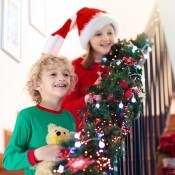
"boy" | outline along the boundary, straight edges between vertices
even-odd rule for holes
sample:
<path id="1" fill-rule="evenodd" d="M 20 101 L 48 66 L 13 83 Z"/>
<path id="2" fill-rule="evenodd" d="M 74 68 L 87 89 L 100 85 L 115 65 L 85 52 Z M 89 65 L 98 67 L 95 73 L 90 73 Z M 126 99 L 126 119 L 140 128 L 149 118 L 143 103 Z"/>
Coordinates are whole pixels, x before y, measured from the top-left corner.
<path id="1" fill-rule="evenodd" d="M 4 154 L 3 165 L 7 170 L 17 170 L 24 169 L 25 175 L 34 175 L 36 171 L 30 167 L 34 165 L 43 160 L 50 161 L 59 161 L 62 155 L 60 150 L 57 145 L 46 145 L 46 137 L 48 130 L 47 128 L 50 123 L 52 123 L 65 128 L 70 131 L 75 132 L 75 122 L 74 118 L 70 113 L 66 111 L 61 109 L 61 104 L 63 99 L 70 91 L 74 89 L 75 81 L 76 76 L 75 76 L 72 65 L 65 57 L 52 55 L 52 54 L 47 53 L 42 55 L 40 59 L 32 66 L 29 79 L 27 82 L 27 88 L 29 93 L 36 105 L 31 107 L 25 108 L 19 112 L 13 133 Z"/>

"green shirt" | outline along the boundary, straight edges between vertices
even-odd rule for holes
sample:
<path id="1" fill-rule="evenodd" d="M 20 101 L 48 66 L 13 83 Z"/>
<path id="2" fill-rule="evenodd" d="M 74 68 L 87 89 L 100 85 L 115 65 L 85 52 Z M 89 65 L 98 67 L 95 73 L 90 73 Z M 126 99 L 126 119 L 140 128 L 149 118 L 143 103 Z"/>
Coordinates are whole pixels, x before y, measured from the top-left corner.
<path id="1" fill-rule="evenodd" d="M 30 167 L 32 166 L 30 163 L 28 159 L 28 154 L 29 150 L 35 149 L 40 147 L 46 145 L 46 136 L 48 132 L 48 126 L 51 122 L 52 123 L 65 128 L 71 131 L 75 132 L 75 121 L 73 116 L 68 112 L 64 110 L 60 111 L 60 113 L 58 113 L 41 109 L 36 106 L 32 106 L 21 110 L 17 118 L 14 130 L 11 137 L 7 147 L 5 150 L 4 154 L 3 165 L 7 170 L 17 170 L 24 169 L 25 175 L 34 175 L 35 171 Z"/>

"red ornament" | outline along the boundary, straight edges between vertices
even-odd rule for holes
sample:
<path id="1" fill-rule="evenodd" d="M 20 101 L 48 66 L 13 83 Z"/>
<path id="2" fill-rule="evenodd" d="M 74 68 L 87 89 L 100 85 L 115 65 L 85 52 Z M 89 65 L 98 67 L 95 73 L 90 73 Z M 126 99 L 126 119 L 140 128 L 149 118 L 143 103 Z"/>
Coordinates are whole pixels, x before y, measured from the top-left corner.
<path id="1" fill-rule="evenodd" d="M 100 71 L 100 76 L 103 78 L 107 78 L 109 75 L 109 69 L 105 66 L 100 66 L 100 70 L 99 73 Z"/>
<path id="2" fill-rule="evenodd" d="M 115 97 L 113 93 L 109 94 L 109 96 L 107 98 L 107 100 L 108 102 L 113 100 Z"/>
<path id="3" fill-rule="evenodd" d="M 122 62 L 123 60 L 123 63 L 127 66 L 133 66 L 135 61 L 134 62 L 134 58 L 130 57 L 129 58 L 127 57 L 123 57 Z"/>
<path id="4" fill-rule="evenodd" d="M 71 149 L 61 149 L 62 157 L 64 159 L 65 159 L 69 156 L 70 150 Z"/>
<path id="5" fill-rule="evenodd" d="M 128 99 L 132 97 L 133 93 L 132 94 L 132 89 L 129 89 L 125 91 L 124 96 L 127 100 Z"/>
<path id="6" fill-rule="evenodd" d="M 88 158 L 80 157 L 76 157 L 78 158 L 71 158 L 67 164 L 67 168 L 68 166 L 71 170 L 72 174 L 76 173 L 78 171 L 82 170 L 86 168 L 90 165 L 94 163 L 95 161 Z"/>
<path id="7" fill-rule="evenodd" d="M 118 101 L 113 93 L 109 94 L 109 96 L 107 98 L 107 102 L 111 102 L 110 101 L 114 102 L 118 102 Z"/>
<path id="8" fill-rule="evenodd" d="M 128 89 L 128 82 L 125 80 L 121 80 L 119 83 L 119 84 L 122 88 L 124 90 Z"/>

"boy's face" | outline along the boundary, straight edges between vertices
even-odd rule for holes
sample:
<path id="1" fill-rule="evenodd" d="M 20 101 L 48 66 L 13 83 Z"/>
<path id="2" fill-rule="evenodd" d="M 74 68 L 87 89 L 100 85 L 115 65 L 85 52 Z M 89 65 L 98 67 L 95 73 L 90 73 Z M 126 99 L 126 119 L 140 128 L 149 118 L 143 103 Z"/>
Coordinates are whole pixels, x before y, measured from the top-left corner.
<path id="1" fill-rule="evenodd" d="M 42 100 L 46 100 L 51 98 L 54 99 L 56 99 L 55 98 L 59 100 L 63 98 L 66 94 L 67 95 L 71 87 L 71 78 L 69 72 L 64 68 L 60 67 L 49 70 L 44 70 L 41 75 L 41 80 L 42 81 L 38 82 L 38 86 L 37 89 L 40 93 L 42 98 Z"/>

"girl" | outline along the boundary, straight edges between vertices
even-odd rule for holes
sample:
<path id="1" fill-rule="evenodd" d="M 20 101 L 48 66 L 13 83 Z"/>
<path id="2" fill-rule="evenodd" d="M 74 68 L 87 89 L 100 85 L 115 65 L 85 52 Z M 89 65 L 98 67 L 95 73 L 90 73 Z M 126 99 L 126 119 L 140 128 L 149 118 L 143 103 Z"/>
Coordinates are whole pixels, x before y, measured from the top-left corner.
<path id="1" fill-rule="evenodd" d="M 77 131 L 81 131 L 82 127 L 82 122 L 79 117 L 79 111 L 84 108 L 85 108 L 88 101 L 91 101 L 91 95 L 86 92 L 87 88 L 94 85 L 99 84 L 100 77 L 99 76 L 99 67 L 101 60 L 105 54 L 109 52 L 112 45 L 116 42 L 119 30 L 119 23 L 117 19 L 110 15 L 105 11 L 93 8 L 84 7 L 77 12 L 72 18 L 68 19 L 64 25 L 60 29 L 53 33 L 46 43 L 45 47 L 43 52 L 51 52 L 55 53 L 58 52 L 68 32 L 76 26 L 77 26 L 81 44 L 82 46 L 87 52 L 86 54 L 72 61 L 73 67 L 74 65 L 75 72 L 78 78 L 75 86 L 75 90 L 70 93 L 69 95 L 64 98 L 62 105 L 63 108 L 71 112 L 74 116 L 76 120 L 76 127 Z"/>

